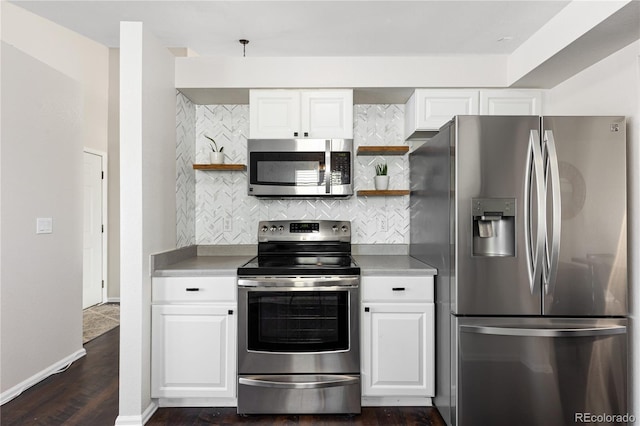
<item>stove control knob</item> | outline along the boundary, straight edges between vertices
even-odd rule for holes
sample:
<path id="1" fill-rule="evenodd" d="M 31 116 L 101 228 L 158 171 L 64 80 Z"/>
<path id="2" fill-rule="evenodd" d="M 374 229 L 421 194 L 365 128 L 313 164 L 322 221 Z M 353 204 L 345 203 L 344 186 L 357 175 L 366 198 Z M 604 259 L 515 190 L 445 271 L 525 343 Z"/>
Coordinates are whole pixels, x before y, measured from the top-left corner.
<path id="1" fill-rule="evenodd" d="M 338 230 L 338 226 L 334 225 L 332 227 L 332 231 L 335 232 L 339 231 Z"/>
<path id="2" fill-rule="evenodd" d="M 277 229 L 278 228 L 274 225 L 272 226 L 271 226 L 270 230 L 271 232 L 275 232 Z"/>
<path id="3" fill-rule="evenodd" d="M 283 232 L 284 230 L 284 225 L 283 227 L 282 225 L 278 227 L 278 231 Z"/>
<path id="4" fill-rule="evenodd" d="M 344 224 L 341 228 L 342 231 L 346 233 L 348 231 L 348 227 L 345 225 Z"/>
<path id="5" fill-rule="evenodd" d="M 266 232 L 268 231 L 268 227 L 267 226 L 263 226 L 261 229 L 262 232 Z"/>

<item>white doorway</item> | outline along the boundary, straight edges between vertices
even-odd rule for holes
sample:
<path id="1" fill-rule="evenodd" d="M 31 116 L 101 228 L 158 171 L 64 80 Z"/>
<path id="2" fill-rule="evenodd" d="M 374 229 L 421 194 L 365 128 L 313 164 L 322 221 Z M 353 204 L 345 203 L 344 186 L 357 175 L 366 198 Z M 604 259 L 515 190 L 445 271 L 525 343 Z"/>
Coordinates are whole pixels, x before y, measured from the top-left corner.
<path id="1" fill-rule="evenodd" d="M 103 155 L 85 150 L 84 155 L 84 179 L 83 186 L 84 194 L 83 201 L 84 205 L 83 262 L 83 309 L 101 303 L 105 300 L 105 294 L 103 272 L 104 246 L 103 242 L 104 230 L 103 212 L 104 208 L 104 197 L 103 184 L 104 180 Z"/>

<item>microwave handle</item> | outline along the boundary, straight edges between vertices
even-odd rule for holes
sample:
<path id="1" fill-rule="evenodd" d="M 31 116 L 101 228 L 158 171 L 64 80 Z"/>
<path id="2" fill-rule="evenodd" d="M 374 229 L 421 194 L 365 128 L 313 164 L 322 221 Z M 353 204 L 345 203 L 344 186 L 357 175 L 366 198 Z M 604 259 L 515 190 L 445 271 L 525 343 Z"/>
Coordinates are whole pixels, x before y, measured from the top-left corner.
<path id="1" fill-rule="evenodd" d="M 329 140 L 325 140 L 325 193 L 330 195 L 331 191 L 331 140 L 327 139 Z"/>

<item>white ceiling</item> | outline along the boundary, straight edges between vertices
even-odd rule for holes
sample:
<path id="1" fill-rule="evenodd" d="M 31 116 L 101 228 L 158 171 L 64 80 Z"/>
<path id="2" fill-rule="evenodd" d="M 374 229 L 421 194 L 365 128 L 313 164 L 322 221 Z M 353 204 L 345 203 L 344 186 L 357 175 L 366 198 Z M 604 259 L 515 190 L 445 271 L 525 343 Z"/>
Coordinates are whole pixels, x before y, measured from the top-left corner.
<path id="1" fill-rule="evenodd" d="M 471 54 L 510 54 L 570 2 L 568 1 L 361 1 L 238 1 L 115 1 L 47 1 L 13 0 L 11 2 L 109 47 L 119 47 L 119 21 L 142 21 L 146 28 L 169 47 L 186 47 L 203 56 L 242 56 L 242 45 L 237 41 L 243 38 L 251 41 L 246 50 L 247 56 L 415 56 Z"/>

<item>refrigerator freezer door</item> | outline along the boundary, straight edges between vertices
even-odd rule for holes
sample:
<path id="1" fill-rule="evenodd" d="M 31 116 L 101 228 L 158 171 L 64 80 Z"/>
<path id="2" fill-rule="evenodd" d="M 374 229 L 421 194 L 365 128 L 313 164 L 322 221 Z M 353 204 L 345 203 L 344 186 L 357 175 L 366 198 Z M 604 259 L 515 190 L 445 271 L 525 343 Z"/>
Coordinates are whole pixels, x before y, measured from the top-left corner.
<path id="1" fill-rule="evenodd" d="M 620 415 L 627 413 L 627 339 L 625 319 L 608 319 L 486 318 L 465 318 L 457 320 L 457 333 L 459 342 L 457 424 L 466 426 L 486 425 L 489 418 L 494 426 L 532 426 L 565 425 L 578 423 L 589 413 Z"/>
<path id="2" fill-rule="evenodd" d="M 624 117 L 544 117 L 542 129 L 543 148 L 550 148 L 547 165 L 547 246 L 543 282 L 544 314 L 551 316 L 623 316 L 627 315 L 626 166 L 626 141 Z M 553 147 L 557 155 L 557 179 L 560 185 L 553 185 Z M 559 193 L 554 194 L 554 189 L 559 189 Z"/>
<path id="3" fill-rule="evenodd" d="M 540 288 L 544 234 L 544 201 L 543 172 L 540 146 L 536 144 L 540 124 L 537 116 L 458 116 L 456 120 L 455 138 L 451 138 L 451 153 L 454 166 L 454 180 L 452 189 L 455 233 L 452 247 L 455 251 L 451 281 L 452 313 L 465 315 L 540 315 L 542 305 Z M 478 250 L 478 247 L 501 247 L 501 244 L 481 244 L 484 240 L 510 238 L 515 250 L 500 252 Z M 501 206 L 505 208 L 487 209 L 487 205 Z"/>

